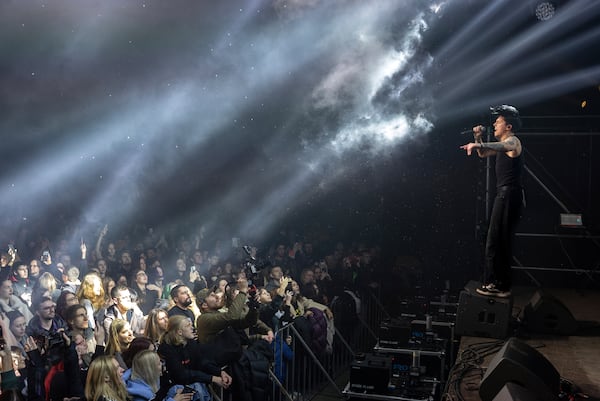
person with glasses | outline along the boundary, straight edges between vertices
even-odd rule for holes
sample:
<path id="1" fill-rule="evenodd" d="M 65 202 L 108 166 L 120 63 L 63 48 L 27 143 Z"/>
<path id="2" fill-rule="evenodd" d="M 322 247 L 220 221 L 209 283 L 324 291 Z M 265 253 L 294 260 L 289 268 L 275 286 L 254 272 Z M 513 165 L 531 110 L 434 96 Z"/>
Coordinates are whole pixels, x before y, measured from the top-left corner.
<path id="1" fill-rule="evenodd" d="M 132 276 L 133 280 L 132 287 L 138 294 L 138 298 L 137 303 L 145 316 L 156 306 L 158 300 L 162 294 L 162 289 L 152 283 L 148 283 L 148 275 L 143 269 L 137 269 Z"/>
<path id="2" fill-rule="evenodd" d="M 132 301 L 130 290 L 127 287 L 118 285 L 111 290 L 111 296 L 114 303 L 105 310 L 104 323 L 105 332 L 109 334 L 111 323 L 116 319 L 122 319 L 128 322 L 130 325 L 134 335 L 139 336 L 144 334 L 145 322 L 144 314 L 136 303 Z"/>
<path id="3" fill-rule="evenodd" d="M 50 297 L 41 297 L 34 300 L 32 306 L 35 313 L 34 317 L 29 322 L 26 331 L 27 334 L 37 339 L 44 338 L 50 338 L 56 335 L 59 331 L 63 331 L 67 328 L 67 324 L 61 317 L 56 314 L 56 305 Z"/>

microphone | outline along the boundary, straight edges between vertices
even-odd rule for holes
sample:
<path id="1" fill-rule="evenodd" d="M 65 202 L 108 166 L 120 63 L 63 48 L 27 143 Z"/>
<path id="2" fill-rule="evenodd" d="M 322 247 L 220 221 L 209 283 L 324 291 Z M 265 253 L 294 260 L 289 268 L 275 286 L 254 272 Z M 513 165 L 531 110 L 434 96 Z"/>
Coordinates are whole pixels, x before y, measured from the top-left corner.
<path id="1" fill-rule="evenodd" d="M 467 130 L 460 132 L 460 135 L 463 135 L 474 134 L 473 130 L 471 129 L 472 130 Z M 481 131 L 480 132 L 481 134 L 485 134 L 486 132 L 486 127 L 482 127 Z"/>

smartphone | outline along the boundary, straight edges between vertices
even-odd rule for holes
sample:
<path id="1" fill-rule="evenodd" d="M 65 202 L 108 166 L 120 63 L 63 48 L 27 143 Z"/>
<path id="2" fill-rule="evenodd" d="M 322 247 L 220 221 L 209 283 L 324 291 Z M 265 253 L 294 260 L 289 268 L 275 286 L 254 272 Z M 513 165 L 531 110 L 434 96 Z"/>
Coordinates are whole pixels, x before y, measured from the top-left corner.
<path id="1" fill-rule="evenodd" d="M 187 394 L 192 393 L 192 394 L 196 392 L 193 388 L 188 386 L 184 386 L 182 392 L 180 393 L 185 394 Z"/>
<path id="2" fill-rule="evenodd" d="M 3 335 L 2 328 L 0 328 L 0 350 L 4 350 L 5 346 L 6 346 L 6 342 Z"/>
<path id="3" fill-rule="evenodd" d="M 197 266 L 193 265 L 190 267 L 190 273 L 194 273 L 198 270 L 196 270 L 196 267 Z"/>

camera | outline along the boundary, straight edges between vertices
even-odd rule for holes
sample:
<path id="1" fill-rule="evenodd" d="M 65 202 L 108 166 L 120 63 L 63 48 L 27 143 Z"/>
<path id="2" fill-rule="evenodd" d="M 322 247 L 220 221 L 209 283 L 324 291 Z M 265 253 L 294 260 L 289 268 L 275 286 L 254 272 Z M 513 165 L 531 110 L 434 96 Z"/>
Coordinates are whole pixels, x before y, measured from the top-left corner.
<path id="1" fill-rule="evenodd" d="M 257 309 L 261 304 L 256 300 L 256 296 L 258 292 L 257 286 L 249 284 L 251 283 L 248 281 L 249 285 L 246 293 L 248 302 L 247 304 L 249 308 Z M 238 287 L 238 282 L 231 282 L 226 285 L 225 293 L 226 305 L 230 305 L 233 302 L 235 291 Z"/>
<path id="2" fill-rule="evenodd" d="M 44 354 L 51 366 L 60 362 L 64 357 L 64 348 L 66 344 L 62 335 L 62 331 L 58 332 L 52 332 L 48 334 L 39 334 L 32 336 L 36 343 L 39 349 L 44 350 Z"/>
<path id="3" fill-rule="evenodd" d="M 271 266 L 270 262 L 266 260 L 258 259 L 252 255 L 252 247 L 248 245 L 244 245 L 242 248 L 245 253 L 246 253 L 247 257 L 244 264 L 247 276 L 250 284 L 256 280 L 257 276 L 262 270 Z"/>
<path id="4" fill-rule="evenodd" d="M 248 297 L 255 298 L 257 294 L 257 287 L 254 285 L 250 285 L 248 289 Z"/>
<path id="5" fill-rule="evenodd" d="M 260 306 L 260 302 L 256 299 L 257 293 L 258 291 L 256 286 L 251 284 L 248 288 L 247 297 L 248 295 L 248 307 L 252 309 L 258 309 Z"/>
<path id="6" fill-rule="evenodd" d="M 41 334 L 34 336 L 34 338 L 39 348 L 42 348 L 48 352 L 53 349 L 57 349 L 65 345 L 64 339 L 62 335 L 62 331 L 57 332 L 52 332 L 48 334 Z"/>
<path id="7" fill-rule="evenodd" d="M 256 260 L 255 256 L 252 255 L 252 249 L 249 245 L 244 245 L 242 248 L 246 254 L 247 256 L 245 263 L 245 267 L 250 270 L 251 274 L 255 274 L 258 272 L 256 264 L 257 260 Z"/>
<path id="8" fill-rule="evenodd" d="M 64 345 L 65 344 L 64 339 L 62 335 L 62 332 L 54 332 L 52 333 L 51 333 L 46 337 L 47 343 L 46 349 L 51 349 L 55 347 L 60 347 Z"/>

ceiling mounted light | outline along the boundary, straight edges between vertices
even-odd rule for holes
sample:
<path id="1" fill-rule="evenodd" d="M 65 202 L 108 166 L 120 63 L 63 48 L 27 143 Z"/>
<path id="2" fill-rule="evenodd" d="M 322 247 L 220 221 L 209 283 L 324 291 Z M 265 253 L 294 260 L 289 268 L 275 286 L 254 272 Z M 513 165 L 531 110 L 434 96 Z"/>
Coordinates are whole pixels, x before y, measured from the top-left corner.
<path id="1" fill-rule="evenodd" d="M 537 19 L 541 21 L 546 21 L 550 19 L 555 15 L 556 9 L 556 5 L 554 2 L 546 1 L 540 1 L 535 6 L 535 14 Z"/>

